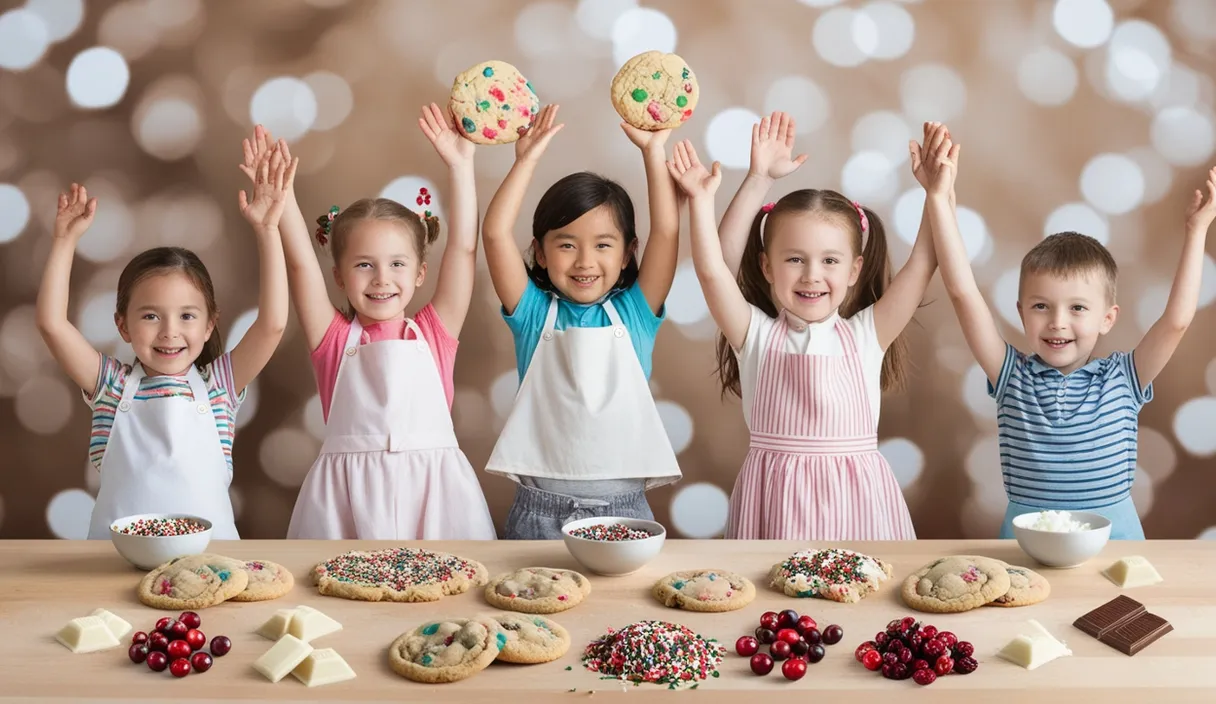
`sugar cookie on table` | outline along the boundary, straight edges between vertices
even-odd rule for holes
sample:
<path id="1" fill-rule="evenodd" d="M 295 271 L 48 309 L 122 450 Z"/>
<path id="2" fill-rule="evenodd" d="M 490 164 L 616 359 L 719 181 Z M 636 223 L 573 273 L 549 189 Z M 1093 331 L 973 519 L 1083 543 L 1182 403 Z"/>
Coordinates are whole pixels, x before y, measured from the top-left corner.
<path id="1" fill-rule="evenodd" d="M 640 129 L 654 131 L 679 127 L 692 116 L 699 98 L 699 87 L 695 76 L 681 56 L 655 51 L 647 51 L 632 58 L 621 67 L 611 84 L 611 100 L 616 110 L 626 122 Z"/>
<path id="2" fill-rule="evenodd" d="M 190 610 L 206 608 L 228 600 L 241 593 L 247 587 L 249 578 L 242 561 L 212 554 L 201 554 L 176 558 L 148 572 L 142 579 L 136 591 L 141 603 L 154 608 L 170 610 Z"/>
<path id="3" fill-rule="evenodd" d="M 413 681 L 425 683 L 446 683 L 465 679 L 484 669 L 498 657 L 508 638 L 496 621 L 489 619 L 449 619 L 427 623 L 399 636 L 389 647 L 390 666 L 396 673 Z"/>
<path id="4" fill-rule="evenodd" d="M 1010 578 L 1007 565 L 1002 561 L 980 556 L 951 556 L 938 559 L 926 565 L 907 577 L 902 586 L 901 594 L 905 603 L 912 608 L 926 613 L 959 613 L 983 606 L 1010 592 Z"/>
<path id="5" fill-rule="evenodd" d="M 549 614 L 561 612 L 578 605 L 591 591 L 591 583 L 582 574 L 570 570 L 530 567 L 495 576 L 487 585 L 484 592 L 486 601 L 495 607 L 529 614 Z"/>
<path id="6" fill-rule="evenodd" d="M 539 664 L 559 659 L 566 654 L 571 644 L 570 635 L 561 625 L 541 615 L 513 613 L 505 613 L 493 617 L 506 636 L 497 659 L 503 662 L 518 664 Z"/>
<path id="7" fill-rule="evenodd" d="M 253 560 L 244 562 L 244 568 L 248 575 L 248 584 L 244 590 L 230 599 L 236 602 L 253 602 L 271 600 L 279 598 L 290 592 L 294 585 L 294 577 L 286 568 L 279 564 L 263 560 Z"/>
<path id="8" fill-rule="evenodd" d="M 773 587 L 792 597 L 822 598 L 843 603 L 855 603 L 879 589 L 881 584 L 889 579 L 893 571 L 891 565 L 880 559 L 846 549 L 801 550 L 770 569 L 770 582 Z"/>
<path id="9" fill-rule="evenodd" d="M 1008 591 L 985 605 L 992 607 L 1017 607 L 1033 605 L 1044 601 L 1051 593 L 1050 583 L 1041 575 L 1027 568 L 1018 566 L 1006 565 L 1006 571 L 1009 576 L 1010 584 Z"/>
<path id="10" fill-rule="evenodd" d="M 456 77 L 452 88 L 449 104 L 458 132 L 477 144 L 503 144 L 513 142 L 531 125 L 539 110 L 539 99 L 528 80 L 512 65 L 502 61 L 492 60 L 477 64 Z"/>
<path id="11" fill-rule="evenodd" d="M 376 551 L 350 551 L 318 564 L 312 572 L 320 594 L 355 600 L 413 602 L 437 601 L 444 596 L 463 593 L 474 587 L 484 586 L 488 579 L 485 567 L 479 563 L 448 554 L 413 548 L 392 548 Z"/>
<path id="12" fill-rule="evenodd" d="M 657 581 L 652 590 L 653 596 L 666 606 L 685 610 L 703 612 L 725 612 L 740 609 L 751 603 L 755 597 L 755 587 L 751 581 L 735 573 L 722 570 L 691 570 L 672 573 Z"/>

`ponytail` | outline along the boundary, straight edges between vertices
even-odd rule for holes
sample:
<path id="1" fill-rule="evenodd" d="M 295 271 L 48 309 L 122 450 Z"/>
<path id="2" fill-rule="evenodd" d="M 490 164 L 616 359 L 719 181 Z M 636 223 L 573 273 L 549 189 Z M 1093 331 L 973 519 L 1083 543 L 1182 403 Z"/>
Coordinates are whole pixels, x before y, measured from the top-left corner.
<path id="1" fill-rule="evenodd" d="M 877 214 L 868 208 L 855 204 L 854 217 L 860 229 L 862 213 L 865 217 L 864 247 L 862 251 L 863 264 L 857 281 L 840 307 L 840 315 L 846 319 L 877 303 L 890 285 L 893 274 L 884 227 Z M 907 347 L 902 331 L 886 350 L 881 371 L 881 387 L 883 391 L 903 389 L 906 383 L 906 371 Z"/>
<path id="2" fill-rule="evenodd" d="M 749 303 L 759 308 L 771 318 L 777 318 L 778 311 L 771 295 L 771 287 L 763 273 L 762 256 L 764 249 L 763 231 L 768 211 L 762 209 L 754 217 L 740 264 L 737 280 L 742 295 Z M 725 336 L 719 333 L 716 349 L 718 372 L 723 397 L 728 393 L 741 397 L 740 372 L 737 358 Z"/>
<path id="3" fill-rule="evenodd" d="M 195 361 L 195 365 L 201 370 L 224 354 L 224 347 L 217 320 L 210 336 L 204 344 L 203 349 L 199 356 Z"/>

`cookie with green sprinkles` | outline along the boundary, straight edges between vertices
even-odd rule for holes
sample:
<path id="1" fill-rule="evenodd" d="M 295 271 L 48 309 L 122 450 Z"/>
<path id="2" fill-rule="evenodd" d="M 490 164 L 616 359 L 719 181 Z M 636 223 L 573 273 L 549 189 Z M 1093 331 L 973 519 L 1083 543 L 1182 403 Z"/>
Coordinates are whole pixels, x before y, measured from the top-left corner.
<path id="1" fill-rule="evenodd" d="M 389 648 L 389 663 L 394 672 L 410 680 L 423 683 L 445 683 L 459 681 L 480 672 L 497 658 L 508 639 L 496 622 L 488 619 L 449 619 L 426 623 L 396 638 Z"/>
<path id="2" fill-rule="evenodd" d="M 494 617 L 506 639 L 502 646 L 497 659 L 503 662 L 519 664 L 539 664 L 559 659 L 566 654 L 571 644 L 570 634 L 559 624 L 543 616 L 515 613 L 504 613 Z"/>
<path id="3" fill-rule="evenodd" d="M 484 593 L 487 602 L 495 607 L 529 614 L 548 614 L 562 612 L 579 604 L 591 591 L 590 581 L 580 573 L 569 570 L 538 567 L 530 567 L 499 575 L 492 579 L 486 587 Z"/>
<path id="4" fill-rule="evenodd" d="M 583 664 L 588 670 L 602 674 L 605 679 L 616 679 L 637 683 L 647 682 L 666 685 L 671 689 L 719 676 L 717 668 L 725 653 L 725 648 L 714 640 L 707 639 L 682 625 L 662 621 L 648 620 L 634 623 L 618 631 L 611 630 L 587 646 L 582 657 Z"/>
<path id="5" fill-rule="evenodd" d="M 621 67 L 611 84 L 611 101 L 618 113 L 628 123 L 642 130 L 655 131 L 679 127 L 692 116 L 699 98 L 699 86 L 695 75 L 680 56 L 656 51 L 647 51 L 632 58 Z"/>
<path id="6" fill-rule="evenodd" d="M 244 562 L 217 555 L 206 553 L 176 558 L 148 572 L 139 583 L 137 592 L 140 602 L 153 608 L 169 610 L 194 610 L 211 607 L 234 597 L 246 589 L 249 579 Z"/>
<path id="7" fill-rule="evenodd" d="M 692 570 L 672 573 L 657 581 L 652 590 L 653 596 L 661 603 L 669 607 L 698 612 L 726 612 L 743 608 L 752 602 L 756 593 L 753 583 L 741 575 L 723 570 Z"/>
<path id="8" fill-rule="evenodd" d="M 400 547 L 374 551 L 351 551 L 316 565 L 312 573 L 320 594 L 356 600 L 371 601 L 423 602 L 437 600 L 447 595 L 461 594 L 472 588 L 484 586 L 489 579 L 485 567 L 476 561 L 466 560 L 453 555 L 421 549 Z"/>
<path id="9" fill-rule="evenodd" d="M 845 549 L 802 550 L 772 567 L 770 574 L 770 585 L 791 597 L 806 598 L 821 598 L 843 603 L 855 603 L 879 589 L 892 575 L 892 566 L 880 559 Z"/>
<path id="10" fill-rule="evenodd" d="M 450 96 L 449 105 L 458 132 L 471 141 L 480 144 L 503 144 L 516 141 L 531 125 L 539 111 L 539 100 L 529 81 L 512 65 L 502 61 L 492 60 L 477 64 L 455 78 Z"/>

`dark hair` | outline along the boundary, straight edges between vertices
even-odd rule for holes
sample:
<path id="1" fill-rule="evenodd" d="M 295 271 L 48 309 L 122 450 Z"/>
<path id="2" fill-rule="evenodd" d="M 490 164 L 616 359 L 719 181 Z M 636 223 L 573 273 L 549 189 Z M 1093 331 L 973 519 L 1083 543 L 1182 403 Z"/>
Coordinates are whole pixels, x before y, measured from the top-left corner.
<path id="1" fill-rule="evenodd" d="M 551 291 L 553 286 L 546 269 L 536 263 L 535 250 L 543 246 L 543 238 L 550 232 L 563 228 L 597 207 L 607 206 L 623 236 L 629 259 L 613 287 L 619 289 L 631 287 L 638 277 L 636 249 L 637 238 L 634 207 L 628 193 L 617 182 L 591 172 L 578 172 L 567 176 L 554 183 L 542 196 L 536 208 L 533 218 L 532 260 L 527 267 L 528 276 L 542 290 Z"/>
<path id="2" fill-rule="evenodd" d="M 884 227 L 877 214 L 867 208 L 863 208 L 868 224 L 864 238 L 858 206 L 838 192 L 830 190 L 804 189 L 792 192 L 779 200 L 769 212 L 759 211 L 754 218 L 740 265 L 737 281 L 746 300 L 775 319 L 779 314 L 771 295 L 771 287 L 762 272 L 761 255 L 765 250 L 764 231 L 772 232 L 773 220 L 791 213 L 812 212 L 842 223 L 850 232 L 853 251 L 864 258 L 857 283 L 851 287 L 838 313 L 846 319 L 876 303 L 890 284 L 892 273 Z M 881 371 L 881 387 L 883 391 L 903 388 L 905 381 L 906 342 L 901 333 L 886 350 Z M 718 373 L 724 394 L 729 392 L 741 397 L 740 372 L 737 359 L 725 338 L 720 334 L 717 345 Z"/>
<path id="3" fill-rule="evenodd" d="M 439 237 L 439 221 L 437 216 L 420 214 L 391 199 L 381 198 L 365 198 L 356 201 L 341 211 L 333 220 L 329 233 L 329 246 L 335 263 L 339 260 L 345 248 L 350 231 L 362 220 L 381 220 L 397 222 L 405 228 L 413 237 L 416 250 L 420 262 L 424 260 L 429 246 Z"/>
<path id="4" fill-rule="evenodd" d="M 206 268 L 194 252 L 180 247 L 158 247 L 140 252 L 126 266 L 120 275 L 117 288 L 116 315 L 125 318 L 133 289 L 138 283 L 151 276 L 180 272 L 189 277 L 195 286 L 203 295 L 206 302 L 208 316 L 215 322 L 219 317 L 212 280 Z M 201 370 L 223 354 L 224 349 L 220 331 L 217 325 L 205 343 L 201 353 L 194 363 Z"/>
<path id="5" fill-rule="evenodd" d="M 1022 260 L 1019 281 L 1019 299 L 1021 295 L 1022 285 L 1027 275 L 1043 273 L 1067 277 L 1096 272 L 1105 278 L 1108 305 L 1116 301 L 1117 265 L 1112 255 L 1098 240 L 1086 235 L 1070 231 L 1050 235 L 1030 250 Z"/>

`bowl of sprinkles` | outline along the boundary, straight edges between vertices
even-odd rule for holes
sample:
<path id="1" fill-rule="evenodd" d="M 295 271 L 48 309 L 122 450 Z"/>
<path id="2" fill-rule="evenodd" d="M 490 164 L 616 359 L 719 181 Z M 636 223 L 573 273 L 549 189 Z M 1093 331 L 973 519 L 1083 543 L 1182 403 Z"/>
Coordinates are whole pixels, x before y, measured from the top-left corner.
<path id="1" fill-rule="evenodd" d="M 714 640 L 705 638 L 682 625 L 656 620 L 646 620 L 631 624 L 617 631 L 612 629 L 586 647 L 581 661 L 588 670 L 599 673 L 606 679 L 617 679 L 639 685 L 643 683 L 666 685 L 669 689 L 694 688 L 703 680 L 719 677 L 718 668 L 725 654 L 725 648 Z"/>
<path id="2" fill-rule="evenodd" d="M 564 543 L 571 554 L 581 565 L 591 572 L 604 576 L 623 576 L 637 571 L 654 559 L 660 552 L 666 536 L 665 528 L 659 523 L 651 520 L 613 517 L 595 517 L 569 522 L 562 529 Z"/>
<path id="3" fill-rule="evenodd" d="M 205 553 L 211 539 L 212 523 L 203 518 L 186 514 L 141 514 L 122 518 L 113 522 L 110 527 L 111 540 L 117 551 L 129 562 L 140 569 L 150 570 L 176 557 Z"/>

